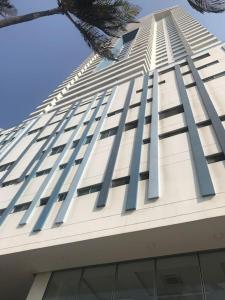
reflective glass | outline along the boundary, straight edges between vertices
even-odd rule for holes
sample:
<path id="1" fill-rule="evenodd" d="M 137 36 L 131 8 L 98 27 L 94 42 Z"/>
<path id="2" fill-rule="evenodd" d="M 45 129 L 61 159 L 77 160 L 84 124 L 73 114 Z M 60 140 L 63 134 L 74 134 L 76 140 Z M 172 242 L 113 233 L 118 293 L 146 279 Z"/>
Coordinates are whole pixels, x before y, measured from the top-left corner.
<path id="1" fill-rule="evenodd" d="M 81 279 L 81 281 L 79 293 L 79 300 L 95 300 L 99 299 L 104 300 L 111 300 L 112 298 L 112 294 L 115 284 L 115 265 L 110 265 L 112 266 L 107 266 L 92 268 L 85 269 L 85 270 Z"/>
<path id="2" fill-rule="evenodd" d="M 157 288 L 158 300 L 164 299 L 169 300 L 203 300 L 201 283 L 200 276 L 200 272 L 197 257 L 193 255 L 184 256 L 158 259 L 157 262 Z"/>
<path id="3" fill-rule="evenodd" d="M 203 276 L 204 284 L 205 286 L 206 300 L 224 300 L 225 298 L 225 252 L 215 252 L 217 253 L 200 254 L 200 259 Z"/>
<path id="4" fill-rule="evenodd" d="M 65 271 L 57 272 L 53 273 L 53 274 L 50 280 L 44 297 L 43 300 L 74 300 L 77 293 L 81 272 L 80 270 L 67 270 Z"/>
<path id="5" fill-rule="evenodd" d="M 118 275 L 116 289 L 116 294 L 115 299 L 120 300 L 154 300 L 154 283 L 153 285 L 154 279 L 154 265 L 153 261 L 143 261 L 139 262 L 120 264 L 118 270 Z"/>

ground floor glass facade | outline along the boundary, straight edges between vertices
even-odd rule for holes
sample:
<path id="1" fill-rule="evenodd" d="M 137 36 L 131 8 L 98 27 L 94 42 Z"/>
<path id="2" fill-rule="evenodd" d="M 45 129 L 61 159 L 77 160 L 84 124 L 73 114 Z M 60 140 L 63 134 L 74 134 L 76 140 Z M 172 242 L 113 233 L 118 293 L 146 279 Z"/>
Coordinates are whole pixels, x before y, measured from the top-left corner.
<path id="1" fill-rule="evenodd" d="M 44 296 L 43 300 L 68 300 L 72 299 L 81 300 L 175 300 L 225 300 L 225 251 L 214 251 L 216 252 L 192 254 L 161 258 L 114 264 L 96 267 L 92 267 L 54 272 L 51 277 Z"/>

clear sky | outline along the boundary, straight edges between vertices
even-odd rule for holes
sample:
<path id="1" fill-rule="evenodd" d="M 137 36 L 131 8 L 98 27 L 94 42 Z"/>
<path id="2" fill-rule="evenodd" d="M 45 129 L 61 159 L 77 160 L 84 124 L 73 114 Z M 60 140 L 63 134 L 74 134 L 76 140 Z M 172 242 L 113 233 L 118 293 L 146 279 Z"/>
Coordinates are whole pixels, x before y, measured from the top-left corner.
<path id="1" fill-rule="evenodd" d="M 1 99 L 0 118 L 0 128 L 8 128 L 17 125 L 31 113 L 54 89 L 63 80 L 86 58 L 90 51 L 83 41 L 79 33 L 69 21 L 64 16 L 52 16 L 27 23 L 17 25 L 6 28 L 0 29 L 0 95 Z M 139 5 L 142 9 L 140 16 L 146 15 L 154 11 L 171 6 L 178 5 L 184 6 L 187 10 L 213 33 L 223 41 L 225 40 L 225 13 L 217 15 L 211 14 L 202 15 L 191 9 L 186 0 L 132 0 L 131 2 Z M 56 0 L 14 0 L 13 2 L 18 9 L 19 14 L 26 13 L 37 10 L 42 10 L 56 6 Z"/>

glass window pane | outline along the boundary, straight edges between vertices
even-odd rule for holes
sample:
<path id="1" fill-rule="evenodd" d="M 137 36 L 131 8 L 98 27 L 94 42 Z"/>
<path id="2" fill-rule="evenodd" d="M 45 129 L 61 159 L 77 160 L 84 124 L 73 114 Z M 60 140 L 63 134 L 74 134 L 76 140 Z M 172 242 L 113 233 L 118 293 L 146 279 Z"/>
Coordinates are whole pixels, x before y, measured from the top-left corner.
<path id="1" fill-rule="evenodd" d="M 153 300 L 154 290 L 153 286 L 154 278 L 154 265 L 153 261 L 142 261 L 144 262 L 139 262 L 120 264 L 118 269 L 118 273 L 117 290 L 115 299 L 120 300 Z"/>
<path id="2" fill-rule="evenodd" d="M 85 270 L 81 280 L 81 282 L 79 294 L 79 300 L 99 300 L 97 299 L 106 300 L 111 300 L 112 296 L 112 292 L 115 285 L 115 265 L 110 265 L 112 266 L 106 266 L 93 268 L 89 268 Z"/>
<path id="3" fill-rule="evenodd" d="M 224 300 L 225 298 L 225 252 L 218 252 L 216 253 L 212 253 L 202 254 L 200 255 L 200 259 L 203 276 L 203 280 L 205 285 L 206 297 L 207 300 Z"/>
<path id="4" fill-rule="evenodd" d="M 53 273 L 53 274 L 47 287 L 43 300 L 74 300 L 77 293 L 79 281 L 80 280 L 81 272 L 80 270 L 68 270 L 64 271 L 58 272 Z"/>
<path id="5" fill-rule="evenodd" d="M 197 257 L 190 255 L 185 256 L 176 257 L 168 258 L 162 258 L 157 261 L 157 287 L 158 299 L 175 300 L 202 300 L 202 290 L 201 286 L 200 273 Z"/>

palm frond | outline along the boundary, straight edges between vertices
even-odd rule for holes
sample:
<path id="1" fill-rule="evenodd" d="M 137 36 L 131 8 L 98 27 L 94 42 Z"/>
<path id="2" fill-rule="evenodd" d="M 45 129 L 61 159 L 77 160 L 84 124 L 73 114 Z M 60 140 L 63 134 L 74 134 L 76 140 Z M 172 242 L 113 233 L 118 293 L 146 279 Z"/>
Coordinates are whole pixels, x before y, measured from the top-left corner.
<path id="1" fill-rule="evenodd" d="M 209 13 L 220 13 L 225 11 L 225 0 L 187 0 L 192 7 L 196 10 L 202 13 L 208 12 Z"/>
<path id="2" fill-rule="evenodd" d="M 102 33 L 96 28 L 93 26 L 89 24 L 76 19 L 68 13 L 66 13 L 67 16 L 72 22 L 78 30 L 79 30 L 85 41 L 92 50 L 100 55 L 100 56 L 105 57 L 112 60 L 116 60 L 111 50 L 112 48 L 112 42 L 111 38 Z"/>
<path id="3" fill-rule="evenodd" d="M 104 57 L 111 59 L 115 59 L 111 51 L 111 39 L 114 37 L 119 37 L 126 29 L 128 23 L 137 22 L 136 17 L 140 10 L 137 6 L 133 5 L 125 0 L 58 0 L 65 13 L 79 30 L 88 44 L 95 52 Z M 110 47 L 106 46 L 110 44 Z"/>
<path id="4" fill-rule="evenodd" d="M 0 0 L 0 14 L 2 17 L 13 16 L 17 14 L 17 11 L 15 7 L 11 4 L 9 0 Z"/>

